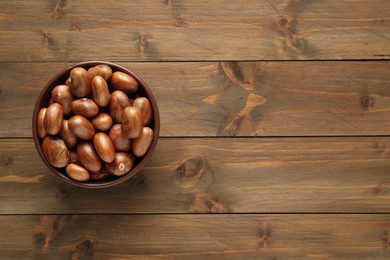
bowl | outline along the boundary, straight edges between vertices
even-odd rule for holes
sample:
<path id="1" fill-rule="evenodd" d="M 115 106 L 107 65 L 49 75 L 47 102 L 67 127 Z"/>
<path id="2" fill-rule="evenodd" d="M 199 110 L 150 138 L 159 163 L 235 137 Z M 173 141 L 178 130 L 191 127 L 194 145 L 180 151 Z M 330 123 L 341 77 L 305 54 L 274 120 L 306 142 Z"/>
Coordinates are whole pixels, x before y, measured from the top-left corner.
<path id="1" fill-rule="evenodd" d="M 43 161 L 52 172 L 66 182 L 72 185 L 85 188 L 102 188 L 115 186 L 128 180 L 141 170 L 141 169 L 150 158 L 155 148 L 159 136 L 160 122 L 158 106 L 152 92 L 146 83 L 132 71 L 124 67 L 110 62 L 100 61 L 86 61 L 72 66 L 62 71 L 50 79 L 41 92 L 37 99 L 33 113 L 32 128 L 34 143 L 39 154 Z M 93 180 L 86 182 L 79 182 L 70 178 L 65 171 L 65 168 L 56 168 L 51 165 L 46 158 L 43 152 L 42 145 L 43 140 L 39 137 L 37 129 L 37 119 L 40 109 L 44 107 L 48 107 L 51 96 L 51 92 L 55 86 L 62 84 L 65 82 L 69 75 L 71 70 L 76 67 L 82 67 L 86 70 L 100 64 L 105 64 L 111 67 L 113 71 L 121 71 L 131 76 L 136 79 L 139 85 L 137 93 L 141 96 L 148 98 L 151 104 L 153 117 L 149 127 L 153 129 L 153 140 L 150 147 L 145 155 L 140 158 L 136 158 L 132 170 L 128 173 L 122 176 L 112 176 L 106 179 L 97 181 Z"/>

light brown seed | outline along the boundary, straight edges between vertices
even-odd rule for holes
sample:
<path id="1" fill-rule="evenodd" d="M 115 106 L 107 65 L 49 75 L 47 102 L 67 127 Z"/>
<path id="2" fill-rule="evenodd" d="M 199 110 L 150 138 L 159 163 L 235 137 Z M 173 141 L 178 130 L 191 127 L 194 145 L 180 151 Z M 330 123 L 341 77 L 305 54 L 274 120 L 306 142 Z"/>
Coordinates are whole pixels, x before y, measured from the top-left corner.
<path id="1" fill-rule="evenodd" d="M 63 117 L 63 110 L 61 105 L 57 103 L 52 103 L 47 109 L 44 119 L 44 124 L 46 132 L 51 135 L 55 135 L 59 133 L 61 129 L 62 125 Z"/>
<path id="2" fill-rule="evenodd" d="M 71 69 L 70 76 L 68 82 L 70 86 L 70 90 L 73 96 L 81 98 L 82 97 L 86 97 L 90 95 L 92 87 L 92 77 L 84 68 L 78 67 Z"/>
<path id="3" fill-rule="evenodd" d="M 78 140 L 77 136 L 76 136 L 70 131 L 68 123 L 68 120 L 63 120 L 63 124 L 61 129 L 59 133 L 59 136 L 63 139 L 65 143 L 68 148 L 72 148 L 76 146 Z"/>
<path id="4" fill-rule="evenodd" d="M 109 132 L 109 136 L 112 141 L 113 144 L 116 151 L 121 152 L 119 151 L 125 152 L 130 150 L 132 142 L 131 139 L 126 136 L 122 131 L 122 129 L 121 124 L 116 124 L 112 126 Z"/>
<path id="5" fill-rule="evenodd" d="M 73 163 L 69 163 L 66 168 L 66 172 L 68 175 L 68 176 L 77 181 L 84 182 L 88 181 L 90 179 L 90 175 L 88 171 L 83 167 Z"/>
<path id="6" fill-rule="evenodd" d="M 134 160 L 129 154 L 121 152 L 115 154 L 115 160 L 111 163 L 106 163 L 105 165 L 107 170 L 108 170 L 113 174 L 117 176 L 122 176 L 126 174 L 132 169 L 134 164 Z"/>
<path id="7" fill-rule="evenodd" d="M 100 76 L 104 78 L 106 81 L 110 80 L 110 79 L 112 75 L 112 68 L 105 64 L 100 64 L 98 65 L 97 65 L 88 69 L 89 74 L 93 77 L 92 78 L 96 76 Z"/>
<path id="8" fill-rule="evenodd" d="M 111 81 L 111 85 L 112 85 L 114 89 L 123 91 L 124 92 L 128 94 L 132 94 L 138 91 L 138 82 L 131 76 L 123 72 L 117 71 L 112 74 Z"/>
<path id="9" fill-rule="evenodd" d="M 112 118 L 115 123 L 120 123 L 122 119 L 123 110 L 127 107 L 130 106 L 130 102 L 128 96 L 122 91 L 115 91 L 111 94 L 110 103 L 110 114 Z"/>
<path id="10" fill-rule="evenodd" d="M 149 149 L 153 140 L 153 131 L 151 128 L 147 127 L 143 127 L 141 135 L 133 140 L 132 147 L 133 154 L 138 157 L 141 157 L 145 155 Z"/>
<path id="11" fill-rule="evenodd" d="M 110 101 L 110 94 L 107 83 L 103 77 L 99 76 L 95 76 L 93 79 L 92 84 L 92 89 L 93 99 L 96 103 L 98 105 L 101 107 L 104 107 L 108 105 Z"/>
<path id="12" fill-rule="evenodd" d="M 57 85 L 52 91 L 52 100 L 54 103 L 58 103 L 62 106 L 64 115 L 69 115 L 72 111 L 71 105 L 73 101 L 73 97 L 70 91 L 70 87 L 66 85 Z"/>
<path id="13" fill-rule="evenodd" d="M 88 118 L 93 117 L 97 115 L 99 111 L 99 107 L 97 105 L 93 100 L 86 98 L 81 98 L 83 99 L 74 100 L 71 105 L 72 111 L 73 113 L 77 115 L 81 115 Z"/>
<path id="14" fill-rule="evenodd" d="M 150 102 L 147 98 L 143 97 L 139 97 L 135 99 L 133 103 L 133 106 L 139 109 L 142 115 L 143 120 L 143 124 L 144 126 L 148 126 L 150 123 L 152 119 L 152 107 Z"/>
<path id="15" fill-rule="evenodd" d="M 69 160 L 69 153 L 67 148 L 64 142 L 61 138 L 54 136 L 46 136 L 43 141 L 42 145 L 42 149 L 45 156 L 49 163 L 53 166 L 59 168 L 65 167 L 68 164 Z"/>
<path id="16" fill-rule="evenodd" d="M 47 109 L 48 108 L 42 108 L 39 112 L 37 118 L 37 128 L 38 136 L 42 139 L 47 135 L 44 124 L 44 120 Z"/>
<path id="17" fill-rule="evenodd" d="M 95 130 L 92 124 L 84 117 L 79 115 L 75 115 L 68 120 L 68 125 L 71 132 L 76 136 L 82 139 L 87 140 L 91 140 L 95 134 Z"/>
<path id="18" fill-rule="evenodd" d="M 78 144 L 77 149 L 77 153 L 79 160 L 84 167 L 88 170 L 93 172 L 97 172 L 101 171 L 102 163 L 92 144 L 92 143 L 87 142 L 83 142 Z"/>
<path id="19" fill-rule="evenodd" d="M 110 163 L 114 160 L 115 156 L 115 149 L 113 145 L 111 140 L 107 134 L 103 133 L 98 133 L 94 136 L 93 141 L 94 147 L 100 158 L 104 161 L 108 163 Z"/>
<path id="20" fill-rule="evenodd" d="M 113 123 L 113 121 L 110 115 L 104 112 L 100 112 L 95 118 L 93 118 L 91 122 L 92 124 L 95 128 L 96 129 L 100 131 L 106 131 L 110 129 Z"/>
<path id="21" fill-rule="evenodd" d="M 136 107 L 130 106 L 124 109 L 122 116 L 122 130 L 125 135 L 129 138 L 137 138 L 141 133 L 143 125 L 142 117 L 141 113 Z"/>

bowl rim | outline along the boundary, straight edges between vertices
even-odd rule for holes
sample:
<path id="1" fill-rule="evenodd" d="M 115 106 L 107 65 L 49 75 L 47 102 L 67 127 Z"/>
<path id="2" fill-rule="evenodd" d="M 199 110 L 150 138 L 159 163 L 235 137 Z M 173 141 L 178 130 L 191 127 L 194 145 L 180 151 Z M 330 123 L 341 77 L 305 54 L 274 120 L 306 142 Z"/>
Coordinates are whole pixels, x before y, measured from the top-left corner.
<path id="1" fill-rule="evenodd" d="M 39 155 L 48 168 L 57 176 L 66 182 L 72 185 L 85 188 L 105 188 L 115 186 L 128 180 L 138 173 L 152 155 L 155 149 L 159 137 L 160 125 L 160 119 L 158 106 L 155 97 L 147 84 L 137 75 L 133 71 L 115 63 L 104 61 L 85 61 L 71 66 L 55 74 L 46 84 L 41 91 L 36 101 L 34 108 L 32 120 L 32 128 L 34 143 Z M 92 67 L 97 65 L 101 65 L 104 64 L 110 66 L 113 72 L 120 71 L 130 75 L 137 80 L 138 83 L 146 93 L 150 102 L 152 107 L 154 124 L 153 131 L 153 139 L 152 143 L 144 157 L 139 162 L 130 172 L 116 179 L 108 181 L 96 182 L 91 183 L 87 182 L 79 182 L 72 179 L 58 170 L 50 164 L 43 153 L 43 150 L 41 146 L 41 139 L 38 135 L 37 126 L 37 120 L 38 114 L 41 108 L 40 105 L 45 95 L 55 87 L 55 82 L 60 78 L 64 77 L 69 74 L 72 69 L 76 67 L 82 67 L 87 70 Z"/>

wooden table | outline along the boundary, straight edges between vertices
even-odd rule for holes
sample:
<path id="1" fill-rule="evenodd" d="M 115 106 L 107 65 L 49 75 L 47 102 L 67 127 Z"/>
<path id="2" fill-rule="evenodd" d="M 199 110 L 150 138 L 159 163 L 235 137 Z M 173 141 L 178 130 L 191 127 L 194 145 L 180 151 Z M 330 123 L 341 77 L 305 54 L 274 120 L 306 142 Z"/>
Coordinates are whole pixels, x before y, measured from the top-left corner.
<path id="1" fill-rule="evenodd" d="M 204 0 L 74 1 L 0 0 L 0 259 L 39 259 L 137 258 L 220 259 L 231 258 L 254 259 L 390 259 L 390 78 L 390 0 L 346 0 L 274 0 L 216 1 Z M 161 114 L 161 136 L 154 155 L 143 170 L 132 180 L 115 188 L 92 190 L 71 187 L 52 174 L 41 161 L 33 144 L 31 128 L 32 109 L 39 92 L 54 74 L 75 63 L 88 60 L 105 60 L 115 62 L 133 70 L 149 84 L 158 101 Z"/>

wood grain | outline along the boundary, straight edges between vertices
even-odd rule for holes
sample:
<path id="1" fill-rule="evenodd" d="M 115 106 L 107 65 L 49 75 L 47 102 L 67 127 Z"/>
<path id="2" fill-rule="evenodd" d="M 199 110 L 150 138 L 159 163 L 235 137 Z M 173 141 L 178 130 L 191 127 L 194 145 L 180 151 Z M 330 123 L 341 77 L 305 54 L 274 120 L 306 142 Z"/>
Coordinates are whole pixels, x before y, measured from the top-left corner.
<path id="1" fill-rule="evenodd" d="M 0 61 L 81 61 L 85 60 L 146 61 L 158 61 L 251 60 L 364 59 L 388 59 L 390 55 L 389 33 L 390 29 L 390 2 L 385 0 L 372 1 L 366 0 L 349 1 L 345 0 L 310 1 L 288 0 L 271 0 L 265 1 L 247 0 L 236 3 L 227 0 L 215 1 L 202 0 L 196 1 L 147 0 L 141 1 L 115 1 L 114 5 L 110 1 L 74 0 L 42 1 L 28 0 L 8 1 L 2 0 L 0 12 Z"/>
<path id="2" fill-rule="evenodd" d="M 388 259 L 390 255 L 389 246 L 390 242 L 390 215 L 384 215 L 129 215 L 100 216 L 90 215 L 61 216 L 52 215 L 48 216 L 0 216 L 2 236 L 0 236 L 0 254 L 1 258 L 68 259 L 105 259 L 109 258 L 122 259 L 131 257 L 133 259 L 242 259 L 286 259 Z"/>
<path id="3" fill-rule="evenodd" d="M 149 0 L 114 1 L 90 0 L 20 0 L 12 1 L 0 0 L 0 259 L 329 259 L 390 259 L 390 136 L 390 91 L 390 8 L 390 1 L 348 0 L 269 0 L 219 1 Z M 89 190 L 70 186 L 51 173 L 38 156 L 31 138 L 31 122 L 33 106 L 40 91 L 53 75 L 76 62 L 87 60 L 112 60 L 133 70 L 149 84 L 158 101 L 161 115 L 161 137 L 154 155 L 140 173 L 129 181 L 116 187 L 100 190 Z"/>
<path id="4" fill-rule="evenodd" d="M 0 140 L 0 214 L 46 214 L 121 213 L 263 213 L 281 212 L 368 213 L 370 212 L 390 213 L 389 201 L 390 197 L 390 138 L 348 138 L 241 138 L 161 139 L 153 156 L 138 176 L 125 184 L 112 188 L 97 190 L 82 189 L 69 186 L 49 171 L 37 155 L 32 140 Z"/>
<path id="5" fill-rule="evenodd" d="M 133 70 L 147 82 L 156 96 L 160 108 L 162 136 L 305 136 L 348 135 L 390 135 L 390 63 L 386 62 L 242 62 L 151 63 L 119 63 Z M 58 72 L 68 67 L 71 63 L 0 63 L 0 137 L 32 137 L 31 122 L 33 106 L 39 93 L 48 80 Z"/>

